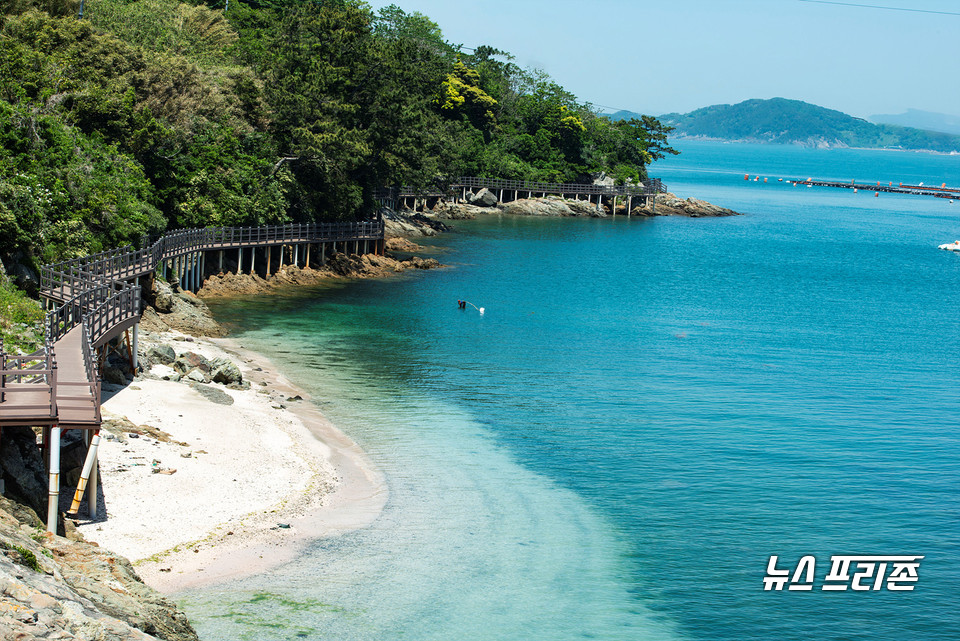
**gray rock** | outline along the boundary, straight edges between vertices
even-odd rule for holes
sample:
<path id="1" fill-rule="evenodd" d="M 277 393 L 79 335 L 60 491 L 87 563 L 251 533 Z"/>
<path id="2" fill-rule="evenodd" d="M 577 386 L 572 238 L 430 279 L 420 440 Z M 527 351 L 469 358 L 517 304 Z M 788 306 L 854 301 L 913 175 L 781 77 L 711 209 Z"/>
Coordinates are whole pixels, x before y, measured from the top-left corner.
<path id="1" fill-rule="evenodd" d="M 45 468 L 37 444 L 36 436 L 31 428 L 19 426 L 4 427 L 0 444 L 0 470 L 5 487 L 5 495 L 29 507 L 38 513 L 46 513 L 47 480 L 44 472 Z"/>
<path id="2" fill-rule="evenodd" d="M 183 378 L 189 381 L 200 383 L 205 383 L 210 381 L 209 377 L 204 374 L 199 368 L 191 369 Z"/>
<path id="3" fill-rule="evenodd" d="M 127 384 L 127 376 L 122 370 L 117 367 L 107 365 L 103 369 L 102 376 L 104 381 L 110 384 L 124 386 Z"/>
<path id="4" fill-rule="evenodd" d="M 567 200 L 554 196 L 548 196 L 544 198 L 521 199 L 503 205 L 503 213 L 511 215 L 569 217 L 581 216 L 588 217 L 603 217 L 607 214 L 602 210 L 598 210 L 596 204 L 586 201 Z"/>
<path id="5" fill-rule="evenodd" d="M 166 314 L 173 311 L 173 292 L 170 285 L 162 281 L 155 279 L 152 290 L 152 306 L 160 313 Z"/>
<path id="6" fill-rule="evenodd" d="M 0 606 L 6 615 L 0 618 L 0 639 L 33 639 L 38 638 L 82 640 L 153 641 L 159 638 L 169 641 L 197 641 L 197 636 L 184 615 L 172 602 L 142 583 L 128 560 L 85 542 L 49 535 L 36 535 L 42 526 L 36 516 L 8 499 L 0 497 Z"/>
<path id="7" fill-rule="evenodd" d="M 194 352 L 185 352 L 176 358 L 172 365 L 173 369 L 182 374 L 186 374 L 194 369 L 200 369 L 203 373 L 208 375 L 211 371 L 211 364 L 209 360 L 203 356 Z"/>
<path id="8" fill-rule="evenodd" d="M 214 382 L 226 385 L 242 383 L 243 379 L 242 373 L 237 365 L 230 361 L 225 359 L 215 359 L 211 364 L 213 368 L 210 379 Z"/>
<path id="9" fill-rule="evenodd" d="M 163 365 L 172 365 L 176 359 L 176 354 L 172 347 L 168 345 L 157 345 L 148 349 L 146 355 L 152 362 L 159 363 Z"/>
<path id="10" fill-rule="evenodd" d="M 481 207 L 495 207 L 498 202 L 498 196 L 487 188 L 483 188 L 472 197 L 469 200 L 469 204 Z"/>
<path id="11" fill-rule="evenodd" d="M 219 389 L 211 386 L 198 383 L 191 383 L 191 387 L 206 398 L 212 402 L 223 405 L 232 405 L 234 401 L 233 397 Z"/>

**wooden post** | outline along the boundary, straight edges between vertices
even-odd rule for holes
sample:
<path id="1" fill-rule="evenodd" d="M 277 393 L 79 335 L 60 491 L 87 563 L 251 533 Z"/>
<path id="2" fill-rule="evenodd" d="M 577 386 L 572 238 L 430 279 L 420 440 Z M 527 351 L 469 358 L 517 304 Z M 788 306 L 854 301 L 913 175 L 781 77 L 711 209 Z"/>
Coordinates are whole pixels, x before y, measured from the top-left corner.
<path id="1" fill-rule="evenodd" d="M 299 265 L 298 261 L 299 257 L 299 243 L 295 244 L 294 243 L 293 250 L 294 248 L 293 265 L 294 267 L 298 267 Z"/>
<path id="2" fill-rule="evenodd" d="M 251 262 L 250 273 L 252 276 L 255 272 L 255 256 L 256 248 L 254 247 L 252 248 L 251 249 Z"/>
<path id="3" fill-rule="evenodd" d="M 242 274 L 242 248 L 241 246 L 238 250 L 238 263 L 237 274 L 240 275 Z"/>
<path id="4" fill-rule="evenodd" d="M 224 254 L 223 250 L 219 250 L 219 266 L 218 273 L 222 274 L 223 272 L 223 254 Z"/>
<path id="5" fill-rule="evenodd" d="M 320 262 L 321 266 L 325 265 L 325 259 L 326 243 L 321 243 L 321 257 Z"/>
<path id="6" fill-rule="evenodd" d="M 267 247 L 266 264 L 266 278 L 269 278 L 270 274 L 271 256 L 272 245 Z"/>
<path id="7" fill-rule="evenodd" d="M 278 272 L 282 271 L 283 263 L 283 257 L 285 246 L 286 245 L 281 245 L 279 255 L 280 253 L 279 259 Z"/>
<path id="8" fill-rule="evenodd" d="M 205 260 L 206 252 L 201 252 L 200 255 L 200 271 L 199 269 L 200 282 L 201 288 L 204 282 L 205 266 Z"/>
<path id="9" fill-rule="evenodd" d="M 306 251 L 305 268 L 309 268 L 310 264 L 310 255 L 311 243 L 307 243 L 306 247 Z"/>

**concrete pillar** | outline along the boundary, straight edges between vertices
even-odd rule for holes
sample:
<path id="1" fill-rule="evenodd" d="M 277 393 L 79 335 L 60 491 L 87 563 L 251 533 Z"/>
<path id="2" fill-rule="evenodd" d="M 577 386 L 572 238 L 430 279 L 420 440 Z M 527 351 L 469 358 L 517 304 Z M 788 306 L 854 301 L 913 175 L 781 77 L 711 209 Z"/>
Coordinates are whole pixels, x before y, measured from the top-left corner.
<path id="1" fill-rule="evenodd" d="M 223 250 L 219 250 L 219 260 L 218 273 L 222 274 L 223 272 L 223 254 L 224 254 Z"/>
<path id="2" fill-rule="evenodd" d="M 310 266 L 310 255 L 311 245 L 309 242 L 306 246 L 306 255 L 304 267 L 307 268 L 311 267 Z"/>
<path id="3" fill-rule="evenodd" d="M 49 474 L 48 506 L 47 517 L 47 532 L 56 533 L 57 527 L 57 518 L 59 502 L 60 451 L 60 444 L 61 430 L 58 425 L 54 425 L 50 431 L 49 462 L 48 470 Z"/>
<path id="4" fill-rule="evenodd" d="M 280 245 L 279 259 L 278 272 L 282 270 L 283 262 L 283 257 L 285 246 L 286 245 Z"/>
<path id="5" fill-rule="evenodd" d="M 138 335 L 139 323 L 137 323 L 133 326 L 132 349 L 132 362 L 135 375 L 138 367 Z"/>
<path id="6" fill-rule="evenodd" d="M 326 243 L 321 243 L 320 248 L 321 246 L 321 257 L 320 262 L 321 266 L 325 265 L 325 253 Z"/>
<path id="7" fill-rule="evenodd" d="M 299 258 L 299 244 L 294 244 L 294 249 L 293 266 L 298 268 L 299 264 L 298 260 Z"/>
<path id="8" fill-rule="evenodd" d="M 237 273 L 238 275 L 242 274 L 242 247 L 238 249 L 238 264 Z"/>
<path id="9" fill-rule="evenodd" d="M 251 251 L 251 262 L 250 273 L 252 276 L 255 272 L 255 266 L 256 248 L 252 246 Z"/>
<path id="10" fill-rule="evenodd" d="M 271 257 L 271 253 L 272 247 L 268 245 L 267 249 L 266 260 L 266 276 L 268 279 L 270 275 Z"/>
<path id="11" fill-rule="evenodd" d="M 206 252 L 201 252 L 200 272 L 200 283 L 202 287 L 204 281 L 205 267 L 205 260 Z"/>

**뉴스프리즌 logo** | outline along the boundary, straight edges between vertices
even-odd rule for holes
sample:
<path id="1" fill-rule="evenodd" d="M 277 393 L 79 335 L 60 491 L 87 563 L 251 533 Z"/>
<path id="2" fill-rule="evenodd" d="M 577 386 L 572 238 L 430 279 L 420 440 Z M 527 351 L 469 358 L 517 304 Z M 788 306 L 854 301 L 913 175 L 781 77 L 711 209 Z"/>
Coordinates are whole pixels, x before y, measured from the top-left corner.
<path id="1" fill-rule="evenodd" d="M 830 569 L 820 585 L 821 591 L 880 591 L 884 589 L 892 591 L 912 591 L 917 581 L 920 561 L 925 556 L 915 555 L 832 555 Z M 778 555 L 770 555 L 763 581 L 765 591 L 781 591 L 786 584 L 789 591 L 814 591 L 816 571 L 816 557 L 809 555 L 801 558 L 792 573 L 790 568 L 782 569 L 777 567 Z"/>

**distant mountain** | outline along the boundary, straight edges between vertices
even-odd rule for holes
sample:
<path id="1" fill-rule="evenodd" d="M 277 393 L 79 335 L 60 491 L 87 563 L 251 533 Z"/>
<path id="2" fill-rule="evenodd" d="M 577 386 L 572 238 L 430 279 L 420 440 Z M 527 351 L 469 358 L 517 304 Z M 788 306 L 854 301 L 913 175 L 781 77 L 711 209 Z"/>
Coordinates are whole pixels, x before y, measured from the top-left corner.
<path id="1" fill-rule="evenodd" d="M 821 147 L 898 148 L 947 152 L 960 150 L 960 136 L 893 125 L 877 124 L 841 112 L 800 101 L 781 98 L 767 100 L 753 99 L 733 105 L 714 105 L 683 114 L 674 113 L 658 116 L 661 121 L 676 128 L 674 136 L 697 137 L 746 142 L 792 144 Z"/>
<path id="2" fill-rule="evenodd" d="M 905 113 L 893 115 L 874 115 L 869 118 L 873 123 L 896 125 L 952 134 L 960 136 L 960 117 L 952 115 L 913 109 L 908 109 Z"/>
<path id="3" fill-rule="evenodd" d="M 642 116 L 638 113 L 626 110 L 621 110 L 606 116 L 613 121 L 625 120 L 634 119 L 640 119 Z"/>

